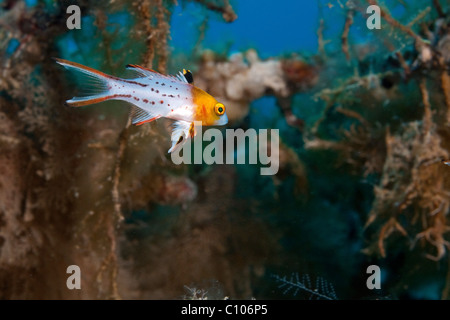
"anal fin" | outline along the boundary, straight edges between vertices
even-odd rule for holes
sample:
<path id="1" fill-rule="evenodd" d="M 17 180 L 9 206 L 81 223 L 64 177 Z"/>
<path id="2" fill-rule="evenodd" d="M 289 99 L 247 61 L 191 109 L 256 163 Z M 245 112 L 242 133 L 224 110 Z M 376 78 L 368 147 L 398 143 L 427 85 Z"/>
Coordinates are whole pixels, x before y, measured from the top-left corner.
<path id="1" fill-rule="evenodd" d="M 130 111 L 130 115 L 132 119 L 132 124 L 137 125 L 141 125 L 155 120 L 161 117 L 160 115 L 147 111 L 135 106 L 132 106 Z"/>

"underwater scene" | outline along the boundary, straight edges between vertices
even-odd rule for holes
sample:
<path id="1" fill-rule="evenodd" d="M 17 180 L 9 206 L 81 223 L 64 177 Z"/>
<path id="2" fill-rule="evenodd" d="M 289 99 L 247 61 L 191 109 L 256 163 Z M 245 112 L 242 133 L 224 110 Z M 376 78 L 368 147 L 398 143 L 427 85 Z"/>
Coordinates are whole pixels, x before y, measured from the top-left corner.
<path id="1" fill-rule="evenodd" d="M 448 0 L 95 0 L 0 0 L 0 299 L 71 299 L 346 300 L 450 299 L 450 4 Z"/>

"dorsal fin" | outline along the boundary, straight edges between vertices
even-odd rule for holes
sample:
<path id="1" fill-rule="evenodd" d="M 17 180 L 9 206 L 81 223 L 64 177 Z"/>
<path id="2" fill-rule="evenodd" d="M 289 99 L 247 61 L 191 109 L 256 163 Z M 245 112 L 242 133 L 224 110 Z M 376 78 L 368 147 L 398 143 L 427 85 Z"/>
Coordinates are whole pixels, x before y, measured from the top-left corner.
<path id="1" fill-rule="evenodd" d="M 188 82 L 181 71 L 179 71 L 178 74 L 170 76 L 172 78 L 183 83 L 188 83 Z"/>
<path id="2" fill-rule="evenodd" d="M 136 72 L 146 77 L 154 78 L 152 77 L 156 75 L 160 76 L 164 76 L 163 75 L 154 70 L 137 65 L 131 64 L 129 64 L 125 67 L 128 69 Z"/>
<path id="3" fill-rule="evenodd" d="M 186 80 L 188 83 L 193 84 L 194 81 L 193 76 L 193 75 L 190 70 L 183 69 L 183 75 Z"/>
<path id="4" fill-rule="evenodd" d="M 182 73 L 181 71 L 177 74 L 172 76 L 172 75 L 168 76 L 160 73 L 152 69 L 147 68 L 137 65 L 132 64 L 128 64 L 126 67 L 127 69 L 135 72 L 144 77 L 147 77 L 151 79 L 156 76 L 170 79 L 174 79 L 184 83 L 189 83 L 190 85 L 193 81 L 193 79 L 192 75 L 189 70 L 185 70 L 184 68 Z"/>

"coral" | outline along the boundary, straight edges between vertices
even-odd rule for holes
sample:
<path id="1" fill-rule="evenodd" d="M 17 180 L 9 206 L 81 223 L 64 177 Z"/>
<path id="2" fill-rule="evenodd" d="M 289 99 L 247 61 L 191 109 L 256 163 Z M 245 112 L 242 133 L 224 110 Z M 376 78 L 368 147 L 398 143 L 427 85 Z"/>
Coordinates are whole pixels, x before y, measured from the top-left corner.
<path id="1" fill-rule="evenodd" d="M 356 47 L 349 42 L 350 28 L 356 20 L 358 13 L 364 11 L 364 5 L 355 2 L 342 8 L 347 13 L 341 38 L 342 50 L 347 61 L 355 60 L 359 65 L 353 76 L 340 78 L 335 84 L 316 93 L 316 98 L 324 102 L 322 116 L 307 129 L 304 139 L 306 150 L 332 150 L 340 155 L 337 165 L 348 164 L 353 173 L 364 178 L 375 177 L 373 191 L 374 197 L 364 227 L 367 245 L 363 252 L 373 257 L 379 255 L 385 259 L 403 253 L 419 265 L 426 263 L 419 259 L 425 257 L 433 261 L 442 261 L 449 251 L 448 233 L 450 229 L 448 219 L 450 190 L 447 181 L 450 172 L 445 164 L 449 157 L 448 132 L 448 76 L 449 65 L 447 57 L 448 18 L 439 1 L 433 1 L 433 7 L 419 8 L 409 15 L 410 20 L 406 22 L 393 17 L 386 6 L 381 6 L 381 16 L 385 27 L 377 35 L 382 38 L 387 51 L 394 52 L 377 60 L 372 56 L 354 55 Z M 362 75 L 360 66 L 366 64 L 366 59 L 371 59 L 370 68 Z M 332 63 L 329 57 L 324 62 L 322 77 Z M 323 36 L 318 38 L 321 43 L 322 56 L 326 56 Z M 369 0 L 368 4 L 379 5 L 376 0 Z M 448 288 L 443 290 L 442 297 L 448 295 Z M 324 26 L 320 25 L 318 33 L 322 34 Z M 396 64 L 382 60 L 387 58 Z M 410 113 L 401 111 L 407 107 Z M 399 282 L 408 280 L 401 278 Z"/>
<path id="2" fill-rule="evenodd" d="M 202 283 L 201 288 L 194 286 L 196 285 L 188 286 L 184 286 L 186 293 L 182 298 L 185 300 L 226 300 L 229 298 L 224 295 L 222 286 L 218 282 L 213 280 L 208 283 Z"/>
<path id="3" fill-rule="evenodd" d="M 281 277 L 277 275 L 273 278 L 279 283 L 279 288 L 284 290 L 284 295 L 292 291 L 294 296 L 296 296 L 300 290 L 309 295 L 309 299 L 337 300 L 337 298 L 333 285 L 325 279 L 321 277 L 317 277 L 314 286 L 311 282 L 310 276 L 307 274 L 302 275 L 301 280 L 298 273 L 294 273 L 288 278 L 285 276 Z"/>
<path id="4" fill-rule="evenodd" d="M 281 143 L 279 147 L 279 154 L 278 158 L 279 164 L 279 172 L 273 178 L 275 181 L 275 185 L 279 185 L 285 179 L 292 176 L 295 178 L 295 182 L 294 193 L 298 195 L 299 194 L 307 194 L 308 190 L 308 181 L 306 173 L 306 169 L 304 164 L 295 151 L 290 148 L 285 143 Z"/>
<path id="5" fill-rule="evenodd" d="M 226 105 L 229 120 L 234 123 L 240 123 L 248 115 L 250 102 L 267 95 L 272 95 L 280 99 L 280 106 L 286 118 L 287 123 L 291 125 L 301 127 L 301 120 L 297 119 L 291 112 L 290 97 L 296 93 L 311 88 L 318 82 L 318 71 L 316 67 L 300 59 L 294 57 L 290 59 L 269 59 L 262 62 L 255 50 L 250 50 L 244 53 L 233 54 L 227 61 L 223 61 L 210 52 L 204 52 L 201 63 L 195 77 L 196 85 L 210 92 Z"/>
<path id="6" fill-rule="evenodd" d="M 439 238 L 439 241 L 427 237 L 428 242 L 437 248 L 435 258 L 440 259 L 444 254 L 444 242 L 442 236 L 445 228 L 432 229 L 445 221 L 445 217 L 448 213 L 448 201 L 449 191 L 446 191 L 444 180 L 447 173 L 446 167 L 442 165 L 441 160 L 448 157 L 448 152 L 440 147 L 441 142 L 438 135 L 429 133 L 423 134 L 423 128 L 419 123 L 415 122 L 404 128 L 404 132 L 400 135 L 393 137 L 388 133 L 386 137 L 387 153 L 380 184 L 375 189 L 376 198 L 368 218 L 367 226 L 379 220 L 387 221 L 379 230 L 378 248 L 382 256 L 386 257 L 385 241 L 394 230 L 398 230 L 403 236 L 409 235 L 399 222 L 399 215 L 406 214 L 410 217 L 412 223 L 420 223 L 423 231 L 417 233 L 416 238 L 422 238 L 433 229 L 436 233 L 433 238 Z M 429 253 L 427 257 L 434 257 Z"/>

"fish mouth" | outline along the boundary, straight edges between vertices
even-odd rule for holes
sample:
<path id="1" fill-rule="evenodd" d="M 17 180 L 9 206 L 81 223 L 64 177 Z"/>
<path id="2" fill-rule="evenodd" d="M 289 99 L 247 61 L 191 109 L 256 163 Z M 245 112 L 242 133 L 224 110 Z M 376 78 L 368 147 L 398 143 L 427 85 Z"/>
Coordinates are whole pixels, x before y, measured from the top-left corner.
<path id="1" fill-rule="evenodd" d="M 215 125 L 226 125 L 228 122 L 228 118 L 226 113 L 222 115 L 215 123 Z"/>

